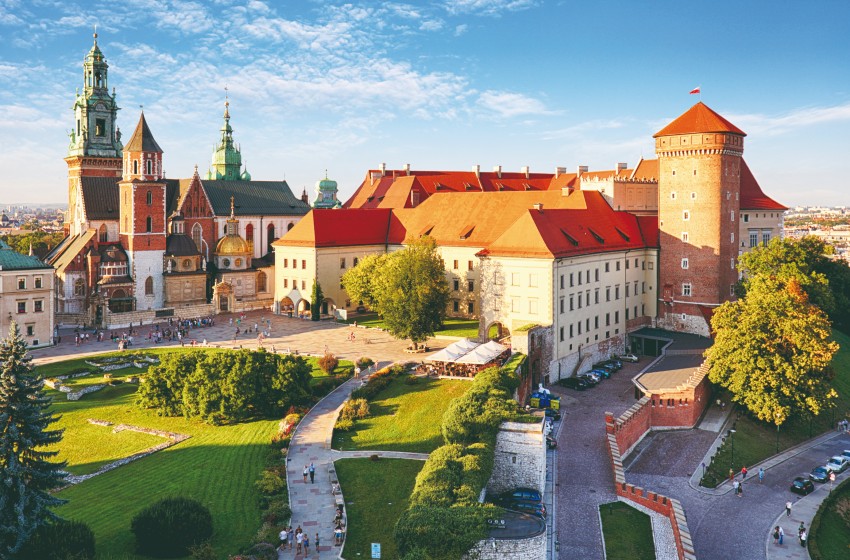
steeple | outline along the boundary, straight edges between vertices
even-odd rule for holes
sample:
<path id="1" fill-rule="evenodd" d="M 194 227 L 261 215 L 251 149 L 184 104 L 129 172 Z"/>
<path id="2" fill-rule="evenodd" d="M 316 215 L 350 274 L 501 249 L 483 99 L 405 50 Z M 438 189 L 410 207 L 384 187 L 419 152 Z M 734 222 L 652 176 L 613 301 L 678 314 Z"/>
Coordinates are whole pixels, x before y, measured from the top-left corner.
<path id="1" fill-rule="evenodd" d="M 123 151 L 123 177 L 125 181 L 139 180 L 144 181 L 158 181 L 163 178 L 162 165 L 162 150 L 154 138 L 142 110 L 137 126 Z"/>
<path id="2" fill-rule="evenodd" d="M 226 92 L 225 106 L 223 118 L 224 122 L 220 130 L 220 139 L 213 154 L 211 169 L 206 173 L 206 179 L 219 180 L 240 180 L 242 177 L 240 172 L 242 165 L 241 153 L 239 147 L 234 144 L 233 137 L 233 130 L 230 124 L 229 102 L 229 98 Z"/>
<path id="3" fill-rule="evenodd" d="M 118 107 L 115 98 L 115 90 L 110 95 L 108 87 L 108 65 L 104 56 L 97 43 L 97 32 L 93 36 L 93 45 L 83 61 L 84 79 L 82 94 L 78 90 L 73 109 L 75 113 L 74 127 L 69 134 L 70 139 L 68 156 L 121 157 L 122 148 L 119 131 L 116 125 Z"/>

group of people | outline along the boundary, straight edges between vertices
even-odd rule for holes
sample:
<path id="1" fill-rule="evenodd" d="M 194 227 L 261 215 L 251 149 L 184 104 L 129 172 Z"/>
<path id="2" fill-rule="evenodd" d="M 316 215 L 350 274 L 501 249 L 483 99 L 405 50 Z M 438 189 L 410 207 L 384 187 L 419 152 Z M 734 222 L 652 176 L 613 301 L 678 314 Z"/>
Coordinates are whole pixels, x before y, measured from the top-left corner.
<path id="1" fill-rule="evenodd" d="M 801 522 L 798 528 L 798 538 L 801 546 L 806 547 L 808 537 L 808 533 L 804 522 Z M 780 546 L 784 544 L 784 531 L 782 527 L 777 525 L 774 529 L 773 536 L 775 544 Z M 789 501 L 786 505 L 786 509 L 789 516 L 790 514 L 791 505 Z"/>
<path id="2" fill-rule="evenodd" d="M 748 470 L 746 466 L 743 466 L 741 470 L 741 480 L 738 481 L 735 474 L 734 469 L 730 468 L 729 473 L 729 479 L 732 483 L 734 494 L 738 497 L 743 497 L 743 484 L 748 474 Z M 758 475 L 759 483 L 762 483 L 764 479 L 765 473 L 764 468 L 759 468 Z"/>
<path id="3" fill-rule="evenodd" d="M 306 556 L 310 554 L 310 537 L 299 525 L 294 531 L 291 525 L 281 530 L 279 534 L 280 542 L 278 550 L 282 552 L 287 549 L 292 550 L 294 543 L 296 555 L 302 554 Z M 320 538 L 316 532 L 314 543 L 316 551 L 319 552 Z"/>

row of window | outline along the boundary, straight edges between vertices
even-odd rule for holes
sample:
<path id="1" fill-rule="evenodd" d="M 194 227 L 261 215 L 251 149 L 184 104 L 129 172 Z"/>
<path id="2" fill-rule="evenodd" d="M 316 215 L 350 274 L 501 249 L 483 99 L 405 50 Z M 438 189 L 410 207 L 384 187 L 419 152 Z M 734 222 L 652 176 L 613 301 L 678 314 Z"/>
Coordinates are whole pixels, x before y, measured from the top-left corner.
<path id="1" fill-rule="evenodd" d="M 682 219 L 684 221 L 689 221 L 690 217 L 690 211 L 688 210 L 683 210 Z M 734 222 L 735 220 L 735 211 L 733 210 L 731 211 L 730 212 L 730 221 Z"/>
<path id="2" fill-rule="evenodd" d="M 33 300 L 33 312 L 44 312 L 44 300 Z M 27 313 L 27 301 L 17 301 L 17 313 L 22 314 Z"/>
<path id="3" fill-rule="evenodd" d="M 593 329 L 600 329 L 600 316 L 596 315 L 593 319 L 592 328 L 591 325 L 591 318 L 587 318 L 570 324 L 565 328 L 565 326 L 559 327 L 559 342 L 565 341 L 565 330 L 568 329 L 568 338 L 572 339 L 574 337 L 589 333 Z M 638 317 L 638 307 L 635 306 L 631 309 L 625 308 L 625 321 Z M 615 311 L 613 315 L 613 323 L 616 327 L 620 322 L 620 311 Z M 605 314 L 605 322 L 604 326 L 608 327 L 612 325 L 612 321 L 611 312 Z M 641 315 L 645 315 L 645 305 L 641 304 Z M 609 338 L 609 332 L 606 332 L 605 338 Z"/>
<path id="4" fill-rule="evenodd" d="M 569 295 L 569 311 L 583 308 L 583 302 L 585 307 L 591 306 L 591 293 L 588 289 L 584 294 L 584 299 L 581 293 Z M 632 292 L 635 296 L 646 293 L 646 282 L 640 282 L 640 293 L 638 290 L 639 284 L 638 280 L 633 283 L 625 283 L 625 298 L 631 297 Z M 612 293 L 611 286 L 605 286 L 605 301 L 608 302 L 612 301 Z M 600 304 L 600 288 L 596 288 L 593 293 L 593 304 Z M 620 284 L 614 285 L 614 300 L 620 300 Z M 561 297 L 559 301 L 559 311 L 562 315 L 565 311 L 565 298 Z"/>
<path id="5" fill-rule="evenodd" d="M 460 309 L 460 300 L 452 300 L 452 308 L 453 312 L 458 313 Z M 469 315 L 474 313 L 474 302 L 467 302 L 466 311 Z"/>
<path id="6" fill-rule="evenodd" d="M 453 259 L 453 270 L 459 270 L 459 262 L 456 258 L 454 261 Z M 474 269 L 474 261 L 470 260 L 468 262 L 468 271 L 473 271 Z"/>
<path id="7" fill-rule="evenodd" d="M 298 289 L 298 280 L 293 278 L 291 283 L 292 289 Z M 289 279 L 283 279 L 283 288 L 290 288 Z M 306 283 L 305 279 L 300 281 L 301 286 L 301 290 L 306 290 Z M 260 290 L 263 291 L 265 290 Z"/>
<path id="8" fill-rule="evenodd" d="M 467 283 L 467 291 L 470 292 L 474 292 L 474 280 L 468 280 Z M 454 279 L 453 282 L 453 291 L 459 291 L 460 289 L 460 283 L 459 279 Z"/>
<path id="9" fill-rule="evenodd" d="M 343 258 L 340 258 L 340 269 L 346 269 L 346 265 L 347 265 L 345 257 L 341 257 Z M 359 262 L 359 258 L 357 257 L 353 257 L 352 262 L 352 267 L 356 267 L 357 266 Z"/>
<path id="10" fill-rule="evenodd" d="M 569 273 L 569 287 L 580 285 L 591 282 L 591 272 L 593 272 L 593 281 L 598 282 L 600 278 L 600 269 L 596 268 L 591 271 L 591 269 L 574 273 Z M 633 264 L 635 269 L 640 268 L 645 271 L 648 265 L 649 270 L 653 270 L 655 264 L 651 261 L 644 261 L 638 258 L 633 258 Z M 565 274 L 560 275 L 560 288 L 565 289 Z M 615 272 L 621 271 L 621 260 L 615 261 Z M 610 262 L 604 262 L 604 273 L 610 273 Z M 629 270 L 632 264 L 631 260 L 627 258 L 625 261 L 625 269 Z"/>
<path id="11" fill-rule="evenodd" d="M 749 214 L 742 214 L 742 219 L 744 223 L 748 223 L 750 218 Z M 774 213 L 770 213 L 769 216 L 771 218 L 775 218 Z M 768 217 L 768 213 L 765 213 L 763 217 L 766 218 Z M 755 218 L 757 219 L 759 218 L 759 214 L 755 214 Z M 780 216 L 777 212 L 776 217 Z"/>
<path id="12" fill-rule="evenodd" d="M 19 277 L 17 280 L 17 286 L 18 290 L 23 290 L 27 289 L 27 277 Z M 35 289 L 41 289 L 43 286 L 43 279 L 39 276 L 35 276 L 33 283 Z"/>
<path id="13" fill-rule="evenodd" d="M 528 298 L 528 315 L 538 315 L 538 298 Z M 516 296 L 511 298 L 511 311 L 514 313 L 521 313 L 521 298 Z"/>
<path id="14" fill-rule="evenodd" d="M 682 296 L 693 296 L 694 294 L 691 282 L 687 282 L 682 284 L 681 292 Z M 735 295 L 735 284 L 730 285 L 729 293 L 730 297 Z"/>
<path id="15" fill-rule="evenodd" d="M 292 259 L 292 268 L 297 270 L 298 266 L 298 260 L 296 259 Z M 290 259 L 286 258 L 283 261 L 283 267 L 288 269 L 289 265 L 289 260 Z M 303 260 L 299 261 L 301 262 L 301 269 L 306 269 L 306 260 L 301 259 Z"/>
<path id="16" fill-rule="evenodd" d="M 759 245 L 759 231 L 749 231 L 749 247 L 753 248 Z M 768 231 L 761 232 L 762 241 L 762 245 L 767 246 L 771 238 L 771 233 Z"/>

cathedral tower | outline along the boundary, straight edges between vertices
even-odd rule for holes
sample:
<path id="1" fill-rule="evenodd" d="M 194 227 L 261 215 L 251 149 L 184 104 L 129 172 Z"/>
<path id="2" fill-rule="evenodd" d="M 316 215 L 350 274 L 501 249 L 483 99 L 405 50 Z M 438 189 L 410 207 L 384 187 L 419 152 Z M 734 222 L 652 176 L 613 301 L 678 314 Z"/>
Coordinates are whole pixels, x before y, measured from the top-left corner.
<path id="1" fill-rule="evenodd" d="M 744 132 L 701 102 L 699 102 L 655 135 L 659 167 L 659 206 L 660 254 L 659 281 L 660 291 L 659 322 L 665 327 L 708 336 L 710 332 L 710 318 L 715 308 L 733 297 L 732 289 L 738 278 L 737 266 L 741 172 Z"/>
<path id="2" fill-rule="evenodd" d="M 162 151 L 152 135 L 142 111 L 138 125 L 123 151 L 123 177 L 119 185 L 120 197 L 119 236 L 129 258 L 130 272 L 134 282 L 136 309 L 141 310 L 161 308 L 163 304 L 163 257 L 166 246 L 166 185 L 163 179 L 162 166 Z"/>
<path id="3" fill-rule="evenodd" d="M 66 222 L 69 226 L 69 233 L 77 234 L 87 229 L 80 190 L 82 177 L 121 177 L 121 133 L 117 126 L 117 113 L 119 109 L 116 100 L 114 88 L 111 94 L 108 89 L 108 64 L 97 43 L 97 36 L 95 32 L 93 46 L 85 57 L 83 64 L 84 81 L 82 91 L 77 90 L 74 105 L 74 125 L 69 134 L 70 142 L 65 160 L 68 166 L 69 196 L 69 209 Z"/>
<path id="4" fill-rule="evenodd" d="M 247 181 L 251 179 L 250 175 L 247 171 L 241 172 L 242 165 L 241 150 L 233 141 L 233 130 L 230 124 L 229 99 L 225 99 L 224 122 L 220 130 L 220 140 L 213 153 L 212 166 L 205 176 L 205 180 L 226 180 L 230 181 L 243 180 Z"/>

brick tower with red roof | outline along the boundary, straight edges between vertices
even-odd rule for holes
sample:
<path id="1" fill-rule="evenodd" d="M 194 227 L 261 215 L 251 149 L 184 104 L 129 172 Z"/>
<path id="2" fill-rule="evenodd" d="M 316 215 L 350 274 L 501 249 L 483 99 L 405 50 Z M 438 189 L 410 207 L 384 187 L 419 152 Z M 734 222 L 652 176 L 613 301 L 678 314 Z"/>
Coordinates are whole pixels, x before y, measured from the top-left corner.
<path id="1" fill-rule="evenodd" d="M 700 101 L 660 131 L 654 135 L 659 164 L 659 204 L 658 213 L 660 237 L 659 304 L 659 326 L 707 336 L 710 332 L 710 317 L 717 306 L 734 297 L 732 289 L 738 278 L 737 265 L 743 145 L 745 133 Z"/>

